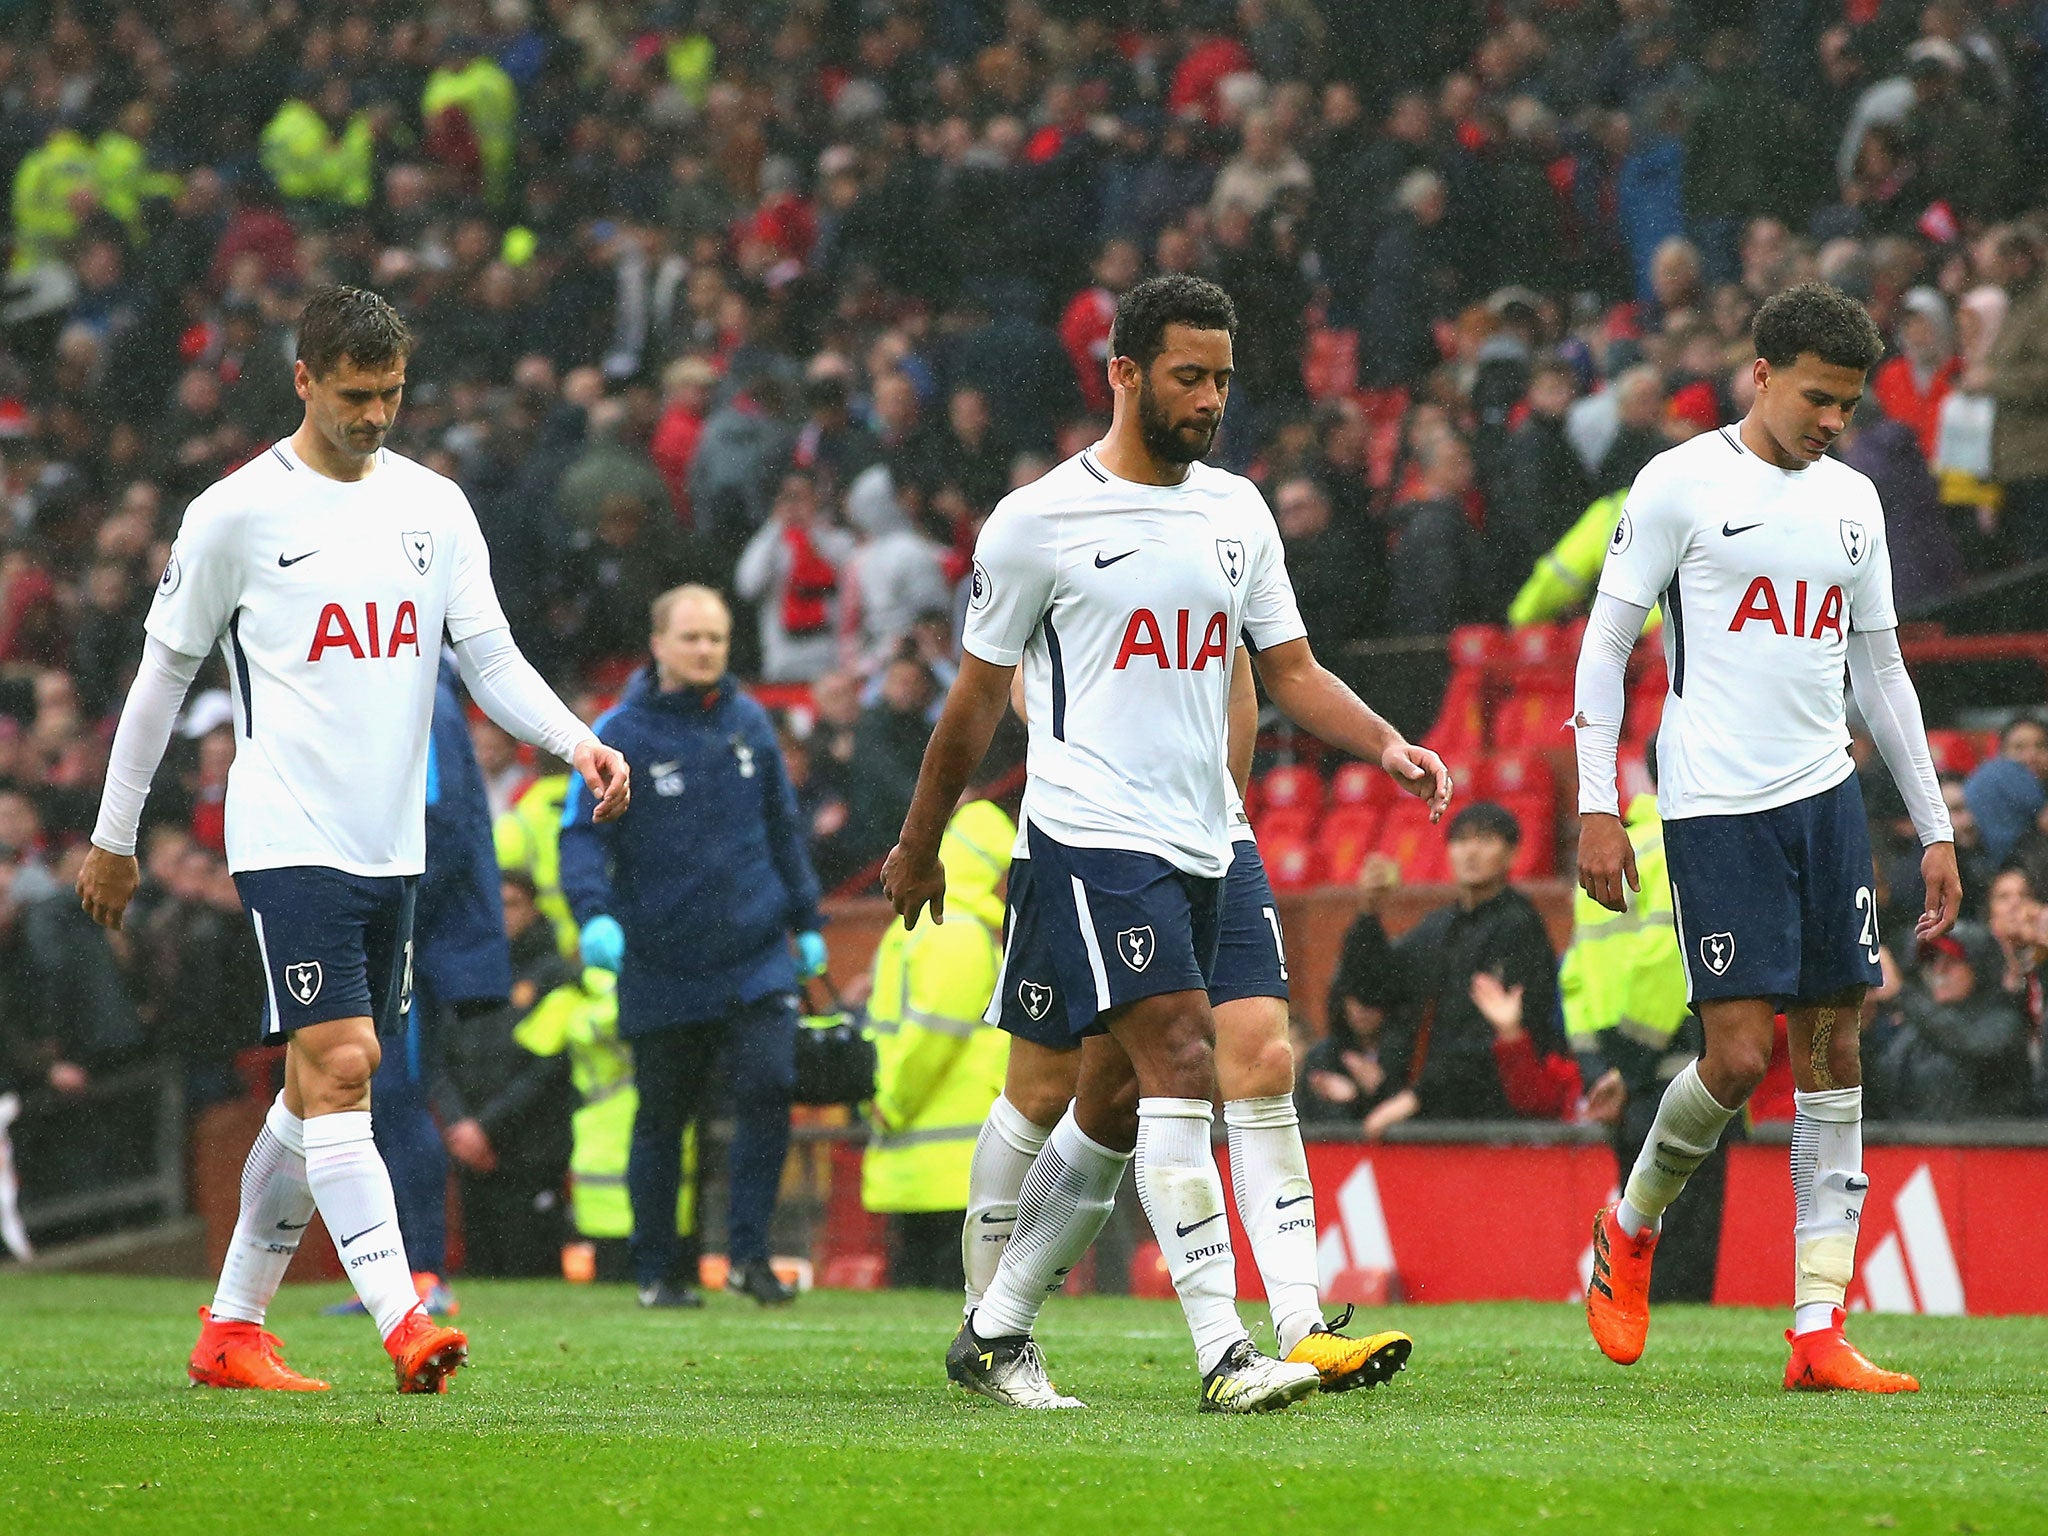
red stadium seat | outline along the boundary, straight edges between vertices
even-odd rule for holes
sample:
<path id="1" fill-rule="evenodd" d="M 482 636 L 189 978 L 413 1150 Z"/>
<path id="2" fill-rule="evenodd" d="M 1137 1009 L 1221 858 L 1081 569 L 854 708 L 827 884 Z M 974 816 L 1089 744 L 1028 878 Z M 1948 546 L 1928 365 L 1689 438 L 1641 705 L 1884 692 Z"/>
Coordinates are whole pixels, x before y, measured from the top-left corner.
<path id="1" fill-rule="evenodd" d="M 1280 764 L 1258 778 L 1258 800 L 1268 817 L 1275 811 L 1302 808 L 1314 813 L 1320 810 L 1323 799 L 1323 785 L 1320 775 L 1306 763 Z"/>
<path id="2" fill-rule="evenodd" d="M 1436 721 L 1424 735 L 1423 742 L 1440 753 L 1475 754 L 1485 743 L 1487 723 L 1487 678 L 1479 672 L 1455 672 L 1444 695 Z"/>
<path id="3" fill-rule="evenodd" d="M 1427 806 L 1422 801 L 1405 799 L 1388 814 L 1379 834 L 1376 851 L 1386 854 L 1400 866 L 1404 880 L 1412 884 L 1441 882 L 1449 877 L 1443 826 L 1430 824 Z"/>
<path id="4" fill-rule="evenodd" d="M 1458 627 L 1450 634 L 1448 652 L 1453 668 L 1463 670 L 1483 669 L 1504 657 L 1511 647 L 1506 631 L 1496 626 L 1475 624 Z"/>
<path id="5" fill-rule="evenodd" d="M 1300 806 L 1284 807 L 1268 805 L 1262 808 L 1258 816 L 1251 819 L 1255 835 L 1262 843 L 1269 837 L 1281 839 L 1310 839 L 1314 833 L 1320 814 L 1316 808 Z"/>
<path id="6" fill-rule="evenodd" d="M 1261 840 L 1260 849 L 1274 891 L 1297 891 L 1311 888 L 1321 883 L 1323 862 L 1316 844 L 1305 837 L 1275 837 Z"/>
<path id="7" fill-rule="evenodd" d="M 1938 773 L 1966 775 L 1981 762 L 1978 733 L 1952 729 L 1929 729 L 1926 734 L 1934 765 Z"/>
<path id="8" fill-rule="evenodd" d="M 1488 793 L 1500 797 L 1525 795 L 1551 797 L 1555 794 L 1554 775 L 1547 759 L 1537 751 L 1522 750 L 1498 753 L 1489 762 L 1484 789 L 1476 783 L 1471 787 L 1474 794 Z"/>
<path id="9" fill-rule="evenodd" d="M 1327 815 L 1318 830 L 1316 840 L 1323 854 L 1327 880 L 1346 883 L 1354 880 L 1365 859 L 1373 850 L 1387 814 L 1383 806 L 1353 803 L 1338 806 Z"/>
<path id="10" fill-rule="evenodd" d="M 1509 871 L 1512 879 L 1544 878 L 1554 872 L 1556 845 L 1554 802 L 1549 794 L 1497 795 L 1496 801 L 1515 818 L 1521 830 L 1521 839 Z"/>
<path id="11" fill-rule="evenodd" d="M 1565 728 L 1573 713 L 1573 701 L 1570 691 L 1545 691 L 1516 692 L 1502 702 L 1492 714 L 1492 744 L 1500 752 L 1568 746 L 1570 739 Z"/>
<path id="12" fill-rule="evenodd" d="M 1350 760 L 1337 768 L 1330 782 L 1330 803 L 1333 807 L 1389 804 L 1398 790 L 1379 765 Z"/>

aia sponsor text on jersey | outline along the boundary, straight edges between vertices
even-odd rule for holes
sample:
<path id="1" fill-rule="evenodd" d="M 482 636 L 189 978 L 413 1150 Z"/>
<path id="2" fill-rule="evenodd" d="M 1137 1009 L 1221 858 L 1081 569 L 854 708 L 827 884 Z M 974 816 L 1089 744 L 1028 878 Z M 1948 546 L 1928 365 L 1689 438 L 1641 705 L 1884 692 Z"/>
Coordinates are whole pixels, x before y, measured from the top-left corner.
<path id="1" fill-rule="evenodd" d="M 1181 608 L 1174 617 L 1174 644 L 1171 652 L 1162 622 L 1149 608 L 1137 608 L 1127 620 L 1113 669 L 1122 671 L 1141 658 L 1153 658 L 1159 670 L 1204 670 L 1212 660 L 1225 667 L 1229 661 L 1229 626 L 1225 613 L 1212 612 L 1203 627 L 1197 648 L 1190 654 L 1191 611 Z"/>
<path id="2" fill-rule="evenodd" d="M 392 611 L 388 629 L 380 625 L 380 606 L 375 600 L 363 603 L 360 625 L 340 602 L 326 602 L 321 609 L 306 661 L 319 662 L 328 651 L 346 651 L 354 660 L 397 658 L 401 648 L 409 646 L 413 657 L 422 655 L 417 610 L 412 599 L 401 600 Z"/>
<path id="3" fill-rule="evenodd" d="M 1844 638 L 1845 595 L 1840 585 L 1829 585 L 1816 606 L 1810 606 L 1811 584 L 1802 578 L 1793 585 L 1789 609 L 1781 599 L 1779 588 L 1768 575 L 1752 579 L 1729 625 L 1730 632 L 1741 633 L 1752 623 L 1769 626 L 1777 635 L 1819 640 L 1831 634 L 1836 641 Z"/>

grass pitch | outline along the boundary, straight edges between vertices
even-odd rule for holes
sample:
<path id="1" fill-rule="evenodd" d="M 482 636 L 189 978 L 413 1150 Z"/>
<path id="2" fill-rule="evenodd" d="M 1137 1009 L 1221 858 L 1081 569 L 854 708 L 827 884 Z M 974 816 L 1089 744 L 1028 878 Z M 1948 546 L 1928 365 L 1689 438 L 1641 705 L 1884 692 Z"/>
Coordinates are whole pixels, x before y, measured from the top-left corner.
<path id="1" fill-rule="evenodd" d="M 1858 1318 L 1853 1331 L 1876 1359 L 1922 1375 L 1918 1397 L 1852 1399 L 1783 1393 L 1783 1317 L 1751 1311 L 1662 1308 L 1645 1362 L 1626 1372 L 1599 1358 L 1574 1307 L 1533 1305 L 1407 1308 L 1384 1314 L 1418 1339 L 1410 1369 L 1391 1384 L 1248 1420 L 1195 1413 L 1196 1379 L 1178 1309 L 1167 1303 L 1057 1299 L 1041 1331 L 1060 1384 L 1092 1403 L 1087 1412 L 1027 1416 L 970 1398 L 945 1384 L 940 1360 L 957 1316 L 947 1297 L 815 1293 L 779 1313 L 719 1295 L 703 1314 L 643 1314 L 623 1290 L 473 1282 L 460 1287 L 475 1362 L 445 1398 L 400 1398 L 366 1321 L 317 1316 L 339 1287 L 289 1287 L 272 1313 L 292 1363 L 335 1383 L 324 1396 L 218 1393 L 182 1384 L 202 1283 L 0 1275 L 0 1533 L 475 1532 L 805 1531 L 1094 1533 L 1340 1531 L 1683 1533 L 1687 1532 L 2048 1532 L 2048 1320 Z"/>

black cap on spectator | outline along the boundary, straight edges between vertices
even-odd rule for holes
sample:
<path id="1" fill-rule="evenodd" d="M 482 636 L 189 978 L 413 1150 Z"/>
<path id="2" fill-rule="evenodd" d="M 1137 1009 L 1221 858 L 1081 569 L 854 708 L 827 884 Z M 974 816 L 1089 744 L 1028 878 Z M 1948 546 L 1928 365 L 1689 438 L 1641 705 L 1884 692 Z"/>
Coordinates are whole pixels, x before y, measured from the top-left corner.
<path id="1" fill-rule="evenodd" d="M 1447 833 L 1447 840 L 1452 841 L 1467 837 L 1497 836 L 1511 846 L 1519 846 L 1521 830 L 1515 816 L 1498 804 L 1487 800 L 1468 805 L 1454 816 Z"/>

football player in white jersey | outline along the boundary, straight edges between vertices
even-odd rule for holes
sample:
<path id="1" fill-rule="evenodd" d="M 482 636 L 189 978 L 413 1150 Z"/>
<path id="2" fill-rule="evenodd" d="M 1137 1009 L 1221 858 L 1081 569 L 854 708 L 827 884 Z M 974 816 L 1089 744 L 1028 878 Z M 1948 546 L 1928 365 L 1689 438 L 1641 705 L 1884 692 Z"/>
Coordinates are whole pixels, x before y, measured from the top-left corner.
<path id="1" fill-rule="evenodd" d="M 1306 729 L 1384 768 L 1441 814 L 1451 790 L 1436 756 L 1410 744 L 1313 659 L 1293 597 L 1271 513 L 1249 482 L 1203 464 L 1227 403 L 1236 315 L 1223 290 L 1197 278 L 1169 274 L 1136 286 L 1120 302 L 1112 333 L 1113 424 L 1105 439 L 1002 501 L 978 540 L 962 661 L 882 883 L 911 925 L 928 905 L 944 918 L 938 840 L 1008 701 L 1012 673 L 1023 663 L 1029 727 L 1026 804 L 1030 858 L 1012 870 L 1005 957 L 989 1016 L 1019 1038 L 1080 1055 L 1077 1095 L 1022 1183 L 1014 1233 L 990 1286 L 949 1350 L 948 1373 L 965 1387 L 1022 1407 L 1078 1407 L 1051 1388 L 1031 1332 L 1039 1307 L 1095 1236 L 1128 1161 L 1194 1335 L 1204 1410 L 1242 1412 L 1282 1407 L 1319 1387 L 1318 1368 L 1260 1356 L 1234 1310 L 1234 1263 L 1210 1135 L 1217 1081 L 1207 985 L 1215 957 L 1222 886 L 1231 861 L 1224 737 L 1234 654 L 1242 636 L 1273 699 Z"/>
<path id="2" fill-rule="evenodd" d="M 147 620 L 145 650 L 118 727 L 93 844 L 77 881 L 82 905 L 96 921 L 117 929 L 139 879 L 133 845 L 144 801 L 183 697 L 209 650 L 221 646 L 235 706 L 238 748 L 227 786 L 226 852 L 261 953 L 267 988 L 263 1038 L 286 1043 L 284 1085 L 244 1166 L 239 1221 L 187 1372 L 200 1385 L 312 1391 L 327 1385 L 288 1368 L 262 1321 L 306 1226 L 318 1209 L 394 1364 L 399 1392 L 440 1392 L 467 1355 L 465 1335 L 432 1322 L 419 1303 L 398 1231 L 390 1180 L 370 1134 L 370 1083 L 385 1034 L 403 1020 L 409 990 L 413 894 L 423 866 L 427 744 L 441 643 L 451 642 L 472 697 L 507 731 L 575 764 L 608 820 L 626 809 L 627 765 L 560 702 L 515 647 L 492 586 L 483 535 L 455 484 L 382 446 L 401 401 L 413 338 L 393 307 L 368 290 L 332 286 L 311 294 L 300 323 L 294 385 L 306 408 L 301 428 L 203 492 L 188 509 Z"/>
<path id="3" fill-rule="evenodd" d="M 1217 951 L 1206 988 L 1214 1021 L 1217 1071 L 1236 1202 L 1264 1286 L 1280 1358 L 1316 1365 L 1325 1393 L 1375 1386 L 1403 1370 L 1414 1344 L 1397 1329 L 1348 1336 L 1349 1309 L 1333 1326 L 1321 1313 L 1314 1193 L 1294 1100 L 1295 1062 L 1289 1034 L 1289 975 L 1280 913 L 1242 801 L 1256 742 L 1258 706 L 1249 653 L 1239 645 L 1233 666 L 1228 725 L 1228 813 L 1233 857 L 1224 882 Z M 1035 1158 L 1072 1102 L 1077 1088 L 1079 1051 L 1047 1047 L 1019 1033 L 1012 1038 L 1002 1092 L 992 1104 L 976 1140 L 961 1238 L 967 1313 L 980 1305 L 1014 1232 L 1021 1189 Z M 1030 854 L 1021 829 L 1011 868 Z"/>
<path id="4" fill-rule="evenodd" d="M 1916 936 L 1929 940 L 1953 926 L 1962 899 L 1954 843 L 1916 698 L 1898 646 L 1883 510 L 1870 480 L 1826 453 L 1859 402 L 1883 341 L 1862 305 L 1838 290 L 1812 282 L 1768 300 L 1755 319 L 1755 402 L 1745 419 L 1658 455 L 1637 477 L 1612 537 L 1578 665 L 1575 719 L 1581 790 L 1580 883 L 1594 899 L 1619 912 L 1637 883 L 1631 846 L 1617 813 L 1616 760 L 1627 661 L 1652 604 L 1662 607 L 1670 686 L 1658 738 L 1659 789 L 1678 932 L 1706 1039 L 1706 1054 L 1672 1080 L 1620 1200 L 1596 1216 L 1588 1320 L 1601 1350 L 1623 1365 L 1640 1358 L 1648 1333 L 1648 1284 L 1660 1217 L 1766 1073 L 1778 1011 L 1787 1015 L 1797 1106 L 1790 1157 L 1796 1204 L 1795 1316 L 1784 1386 L 1802 1390 L 1917 1391 L 1913 1376 L 1876 1368 L 1843 1338 L 1844 1307 L 1867 1184 L 1861 1161 L 1860 1003 L 1881 976 L 1871 846 L 1844 718 L 1843 669 L 1924 845 L 1925 903 Z"/>

